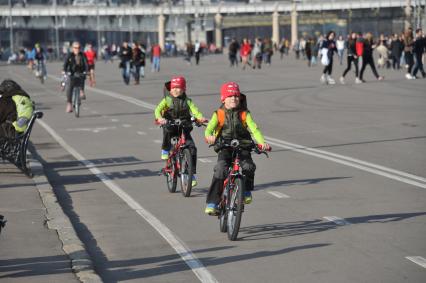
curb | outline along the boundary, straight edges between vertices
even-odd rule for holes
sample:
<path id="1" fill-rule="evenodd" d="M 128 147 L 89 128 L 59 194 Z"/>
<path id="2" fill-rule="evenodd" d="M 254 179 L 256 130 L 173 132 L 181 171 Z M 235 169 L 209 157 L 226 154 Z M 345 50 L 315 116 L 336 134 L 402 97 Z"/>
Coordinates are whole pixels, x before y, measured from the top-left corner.
<path id="1" fill-rule="evenodd" d="M 103 281 L 95 271 L 93 263 L 89 255 L 86 251 L 84 245 L 78 237 L 76 232 L 73 227 L 71 222 L 64 212 L 57 199 L 52 187 L 44 173 L 44 169 L 42 165 L 37 159 L 38 156 L 34 149 L 31 150 L 29 161 L 29 166 L 31 169 L 33 176 L 33 180 L 41 198 L 42 202 L 46 209 L 46 222 L 48 229 L 56 230 L 59 238 L 62 243 L 62 248 L 66 255 L 67 254 L 71 261 L 72 270 L 80 282 L 87 283 L 102 283 Z"/>

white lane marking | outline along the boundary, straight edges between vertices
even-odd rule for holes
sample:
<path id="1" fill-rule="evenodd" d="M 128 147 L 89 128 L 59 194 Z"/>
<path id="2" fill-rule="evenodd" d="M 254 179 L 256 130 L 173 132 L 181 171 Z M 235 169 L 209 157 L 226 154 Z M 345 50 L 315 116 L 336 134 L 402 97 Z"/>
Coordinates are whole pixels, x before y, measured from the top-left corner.
<path id="1" fill-rule="evenodd" d="M 265 138 L 290 146 L 300 149 L 315 152 L 322 154 L 325 154 L 334 157 L 349 161 L 374 168 L 391 173 L 419 181 L 426 182 L 426 178 L 419 176 L 418 176 L 401 171 L 368 162 L 364 161 L 354 158 L 325 151 L 307 147 L 292 143 L 287 142 L 277 139 L 270 137 L 265 137 Z"/>
<path id="2" fill-rule="evenodd" d="M 88 132 L 99 133 L 99 132 L 113 129 L 116 129 L 116 127 L 114 126 L 110 127 L 105 127 L 89 128 L 70 128 L 66 130 L 69 131 L 84 131 Z"/>
<path id="3" fill-rule="evenodd" d="M 111 122 L 119 122 L 119 120 L 117 119 L 111 119 Z"/>
<path id="4" fill-rule="evenodd" d="M 92 110 L 91 113 L 94 114 L 99 114 L 99 112 L 94 110 Z"/>
<path id="5" fill-rule="evenodd" d="M 422 188 L 426 188 L 426 178 L 390 168 L 349 157 L 311 148 L 277 139 L 265 136 L 268 143 L 297 152 L 309 155 L 328 160 L 365 171 L 382 176 L 408 184 Z M 99 89 L 93 89 L 91 90 L 111 97 L 120 99 L 139 106 L 154 110 L 156 106 L 134 98 Z M 148 128 L 152 130 L 159 128 Z M 424 182 L 424 183 L 417 182 L 419 181 Z"/>
<path id="6" fill-rule="evenodd" d="M 209 272 L 192 252 L 178 236 L 176 235 L 164 224 L 150 212 L 144 208 L 121 188 L 104 174 L 101 170 L 97 168 L 95 164 L 89 161 L 82 155 L 73 148 L 47 124 L 44 121 L 38 120 L 38 122 L 56 141 L 79 161 L 81 162 L 112 191 L 126 203 L 131 208 L 148 222 L 170 245 L 179 255 L 191 269 L 201 282 L 218 282 L 214 276 Z"/>
<path id="7" fill-rule="evenodd" d="M 122 127 L 127 128 L 133 127 L 129 124 L 122 124 Z"/>
<path id="8" fill-rule="evenodd" d="M 142 131 L 137 131 L 137 134 L 140 135 L 146 135 L 146 133 Z"/>
<path id="9" fill-rule="evenodd" d="M 199 161 L 203 163 L 211 163 L 213 162 L 209 159 L 205 158 L 198 158 Z"/>
<path id="10" fill-rule="evenodd" d="M 289 196 L 280 192 L 274 191 L 268 191 L 268 193 L 278 198 L 290 198 Z"/>
<path id="11" fill-rule="evenodd" d="M 426 268 L 426 259 L 420 256 L 411 256 L 407 257 L 404 257 L 407 259 L 419 265 L 424 268 Z"/>
<path id="12" fill-rule="evenodd" d="M 154 140 L 153 139 L 154 143 L 158 143 L 158 144 L 163 142 L 160 140 Z"/>
<path id="13" fill-rule="evenodd" d="M 150 127 L 149 130 L 155 130 L 159 129 L 159 127 Z"/>
<path id="14" fill-rule="evenodd" d="M 273 141 L 278 139 L 273 139 L 269 137 L 265 137 L 265 140 L 272 145 L 273 145 L 293 151 L 321 158 L 352 167 L 365 171 L 386 177 L 395 180 L 408 184 L 422 188 L 426 188 L 426 184 L 415 181 L 408 178 L 403 177 L 395 175 L 376 169 L 365 166 L 352 162 L 328 156 L 333 154 L 330 154 L 328 152 L 318 153 L 311 151 L 307 147 L 299 146 L 295 147 L 295 146 L 284 145 L 287 143 L 281 141 L 277 142 Z M 422 177 L 416 176 L 418 178 Z"/>
<path id="15" fill-rule="evenodd" d="M 340 218 L 336 216 L 324 216 L 323 218 L 329 221 L 333 222 L 338 225 L 341 226 L 343 226 L 351 224 L 351 223 L 342 218 Z"/>

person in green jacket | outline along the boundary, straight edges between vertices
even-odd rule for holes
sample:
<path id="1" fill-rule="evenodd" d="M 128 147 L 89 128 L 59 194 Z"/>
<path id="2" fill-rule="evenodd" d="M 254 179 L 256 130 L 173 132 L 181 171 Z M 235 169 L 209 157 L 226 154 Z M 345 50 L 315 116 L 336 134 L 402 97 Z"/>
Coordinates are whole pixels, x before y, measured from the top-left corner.
<path id="1" fill-rule="evenodd" d="M 186 90 L 186 81 L 184 77 L 180 76 L 176 76 L 171 79 L 171 81 L 165 84 L 164 93 L 164 97 L 157 106 L 155 110 L 155 119 L 157 124 L 163 125 L 163 139 L 161 155 L 161 160 L 167 160 L 170 148 L 171 148 L 171 138 L 179 133 L 177 126 L 167 125 L 167 120 L 181 119 L 186 126 L 184 128 L 184 132 L 186 139 L 186 143 L 190 150 L 193 163 L 193 173 L 192 186 L 197 186 L 196 173 L 197 149 L 190 133 L 192 130 L 191 118 L 192 116 L 200 123 L 208 122 L 191 99 L 187 97 Z"/>
<path id="2" fill-rule="evenodd" d="M 16 134 L 20 134 L 24 133 L 27 127 L 33 113 L 33 104 L 28 94 L 14 81 L 6 78 L 0 85 L 0 137 L 14 138 Z"/>
<path id="3" fill-rule="evenodd" d="M 229 82 L 222 85 L 221 90 L 221 100 L 222 104 L 220 108 L 214 112 L 205 130 L 205 138 L 207 143 L 211 145 L 219 141 L 229 142 L 234 139 L 238 140 L 242 148 L 240 156 L 240 163 L 245 179 L 245 192 L 244 199 L 246 205 L 252 202 L 252 196 L 251 192 L 254 187 L 254 175 L 256 167 L 251 157 L 251 153 L 252 137 L 253 137 L 262 150 L 268 150 L 270 147 L 265 141 L 262 133 L 256 124 L 247 108 L 246 97 L 240 92 L 239 85 L 234 82 Z M 216 147 L 215 150 L 218 154 L 218 160 L 214 170 L 213 178 L 207 195 L 205 213 L 211 215 L 216 215 L 217 211 L 217 206 L 220 201 L 223 188 L 223 183 L 227 176 L 227 170 L 232 162 L 232 149 L 225 148 L 220 150 Z M 248 149 L 243 149 L 245 144 Z"/>

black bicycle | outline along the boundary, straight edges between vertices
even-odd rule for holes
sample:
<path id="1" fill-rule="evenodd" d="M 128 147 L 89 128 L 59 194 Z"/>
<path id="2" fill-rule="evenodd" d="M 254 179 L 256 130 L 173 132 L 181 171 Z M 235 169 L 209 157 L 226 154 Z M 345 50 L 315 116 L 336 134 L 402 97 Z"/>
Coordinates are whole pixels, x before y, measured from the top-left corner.
<path id="1" fill-rule="evenodd" d="M 268 157 L 267 151 L 263 151 L 254 142 L 249 146 L 246 145 L 242 148 L 238 140 L 235 139 L 228 143 L 222 141 L 210 146 L 215 146 L 217 150 L 228 148 L 232 149 L 232 162 L 228 169 L 227 176 L 223 184 L 223 189 L 220 202 L 218 206 L 218 214 L 220 231 L 224 233 L 227 232 L 228 240 L 235 241 L 239 232 L 242 216 L 244 209 L 244 190 L 245 192 L 244 181 L 245 177 L 240 166 L 240 159 L 241 149 L 250 150 L 258 154 L 264 154 Z"/>
<path id="2" fill-rule="evenodd" d="M 73 73 L 72 81 L 74 82 L 72 92 L 72 104 L 76 119 L 80 116 L 80 112 L 81 100 L 80 94 L 82 90 L 82 87 L 80 87 L 84 84 L 85 76 L 86 78 L 86 73 L 75 73 L 74 75 Z"/>
<path id="3" fill-rule="evenodd" d="M 36 119 L 41 119 L 43 116 L 43 112 L 38 111 L 34 111 L 32 116 L 29 121 L 27 128 L 24 133 L 16 134 L 13 138 L 9 137 L 0 138 L 0 156 L 3 160 L 7 160 L 12 163 L 24 172 L 26 175 L 30 176 L 31 174 L 30 170 L 27 166 L 27 152 L 30 135 L 34 124 Z"/>

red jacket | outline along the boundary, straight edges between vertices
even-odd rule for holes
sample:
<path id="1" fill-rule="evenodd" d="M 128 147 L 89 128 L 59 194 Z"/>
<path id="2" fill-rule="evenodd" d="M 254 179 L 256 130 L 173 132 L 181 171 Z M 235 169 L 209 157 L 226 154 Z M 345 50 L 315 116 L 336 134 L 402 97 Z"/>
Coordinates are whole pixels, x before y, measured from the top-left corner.
<path id="1" fill-rule="evenodd" d="M 241 52 L 240 55 L 243 56 L 249 56 L 252 48 L 251 47 L 249 43 L 245 43 L 245 45 L 243 42 L 243 44 L 240 51 Z"/>
<path id="2" fill-rule="evenodd" d="M 161 49 L 159 45 L 154 45 L 152 48 L 152 55 L 155 57 L 160 57 L 161 53 Z"/>
<path id="3" fill-rule="evenodd" d="M 355 45 L 356 50 L 356 54 L 359 58 L 360 57 L 363 55 L 364 51 L 364 43 L 363 39 L 358 39 L 356 42 L 356 47 Z"/>

